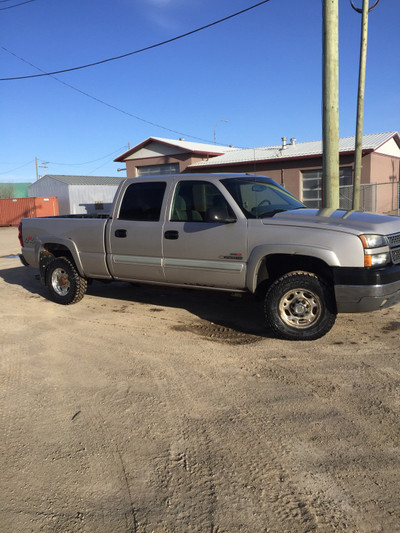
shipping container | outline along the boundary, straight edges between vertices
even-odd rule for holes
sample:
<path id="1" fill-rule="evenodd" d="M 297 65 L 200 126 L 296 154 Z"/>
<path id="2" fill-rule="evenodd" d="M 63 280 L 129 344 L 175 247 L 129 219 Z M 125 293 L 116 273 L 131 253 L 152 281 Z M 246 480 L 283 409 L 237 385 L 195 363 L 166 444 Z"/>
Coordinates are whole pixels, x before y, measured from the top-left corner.
<path id="1" fill-rule="evenodd" d="M 0 226 L 17 226 L 22 218 L 50 216 L 54 216 L 59 214 L 58 203 L 57 197 L 32 197 L 30 198 L 22 198 L 0 199 Z"/>

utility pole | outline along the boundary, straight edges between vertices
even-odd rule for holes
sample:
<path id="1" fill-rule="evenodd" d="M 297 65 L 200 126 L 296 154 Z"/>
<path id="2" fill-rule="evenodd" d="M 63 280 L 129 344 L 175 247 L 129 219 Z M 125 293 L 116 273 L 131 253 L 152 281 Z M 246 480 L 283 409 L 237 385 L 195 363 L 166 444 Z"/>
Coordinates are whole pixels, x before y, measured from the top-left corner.
<path id="1" fill-rule="evenodd" d="M 48 162 L 44 161 L 43 161 L 41 166 L 39 167 L 44 168 L 45 176 L 47 173 L 47 168 Z"/>
<path id="2" fill-rule="evenodd" d="M 373 6 L 369 9 L 369 0 L 363 0 L 362 10 L 355 7 L 353 1 L 351 0 L 351 4 L 354 10 L 362 14 L 361 33 L 359 71 L 357 109 L 356 130 L 355 153 L 353 187 L 353 199 L 352 206 L 353 210 L 360 210 L 360 196 L 362 164 L 362 150 L 363 130 L 364 110 L 365 88 L 367 49 L 368 27 L 368 12 L 376 7 L 380 0 L 377 0 Z"/>
<path id="3" fill-rule="evenodd" d="M 323 0 L 323 208 L 339 208 L 339 43 L 338 20 L 338 0 Z"/>
<path id="4" fill-rule="evenodd" d="M 36 156 L 35 158 L 36 174 L 36 180 L 37 182 L 39 178 L 38 171 L 38 161 Z"/>

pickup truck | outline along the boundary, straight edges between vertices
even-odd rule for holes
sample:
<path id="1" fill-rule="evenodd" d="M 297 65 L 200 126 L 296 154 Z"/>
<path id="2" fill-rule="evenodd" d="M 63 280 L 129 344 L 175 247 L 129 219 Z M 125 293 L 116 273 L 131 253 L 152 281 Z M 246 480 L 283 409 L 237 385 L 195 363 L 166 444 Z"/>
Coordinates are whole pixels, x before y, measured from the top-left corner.
<path id="1" fill-rule="evenodd" d="M 240 174 L 179 175 L 128 178 L 121 183 L 116 193 L 111 214 L 98 216 L 78 215 L 21 219 L 19 230 L 23 264 L 39 268 L 41 281 L 47 286 L 51 300 L 61 304 L 73 304 L 83 299 L 89 280 L 114 280 L 238 292 L 249 292 L 263 298 L 266 324 L 277 337 L 290 340 L 312 340 L 324 336 L 333 326 L 338 312 L 367 312 L 394 305 L 400 301 L 400 218 L 345 210 L 309 209 L 275 181 L 265 176 Z"/>

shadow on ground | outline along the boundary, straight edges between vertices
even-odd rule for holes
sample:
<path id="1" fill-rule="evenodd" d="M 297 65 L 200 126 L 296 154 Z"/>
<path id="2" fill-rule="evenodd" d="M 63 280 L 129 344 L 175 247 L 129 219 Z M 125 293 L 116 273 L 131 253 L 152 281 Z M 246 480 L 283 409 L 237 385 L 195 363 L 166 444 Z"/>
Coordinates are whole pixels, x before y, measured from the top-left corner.
<path id="1" fill-rule="evenodd" d="M 229 338 L 235 343 L 233 332 L 237 332 L 237 343 L 243 343 L 256 342 L 273 335 L 265 328 L 262 303 L 258 301 L 251 295 L 217 291 L 178 288 L 121 282 L 113 282 L 105 283 L 98 281 L 94 281 L 88 285 L 87 294 L 95 297 L 111 299 L 115 303 L 121 302 L 142 303 L 153 307 L 153 312 L 166 308 L 184 309 L 211 325 L 207 327 L 204 323 L 186 325 L 176 324 L 176 330 L 187 330 L 204 336 Z M 19 266 L 12 268 L 0 270 L 0 276 L 6 283 L 18 285 L 24 288 L 28 293 L 48 299 L 47 289 L 41 284 L 38 278 L 38 270 L 30 267 Z"/>

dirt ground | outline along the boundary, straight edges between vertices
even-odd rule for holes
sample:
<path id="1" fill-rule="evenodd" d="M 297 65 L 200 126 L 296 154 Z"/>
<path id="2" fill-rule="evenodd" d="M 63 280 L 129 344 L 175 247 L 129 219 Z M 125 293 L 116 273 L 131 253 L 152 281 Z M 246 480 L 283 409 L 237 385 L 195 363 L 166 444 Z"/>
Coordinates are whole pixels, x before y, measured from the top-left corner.
<path id="1" fill-rule="evenodd" d="M 183 533 L 215 533 L 400 532 L 400 347 L 400 306 L 371 314 L 339 316 L 333 330 L 321 340 L 310 342 L 287 342 L 276 339 L 264 329 L 260 305 L 248 297 L 240 298 L 226 294 L 93 282 L 81 303 L 65 307 L 49 301 L 34 269 L 23 267 L 16 256 L 20 252 L 16 228 L 0 228 L 0 289 L 1 293 L 0 404 L 0 532 Z"/>

